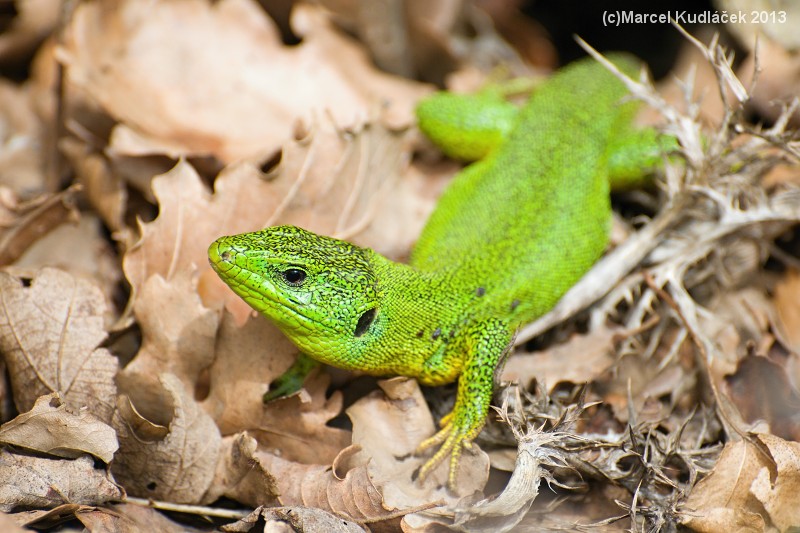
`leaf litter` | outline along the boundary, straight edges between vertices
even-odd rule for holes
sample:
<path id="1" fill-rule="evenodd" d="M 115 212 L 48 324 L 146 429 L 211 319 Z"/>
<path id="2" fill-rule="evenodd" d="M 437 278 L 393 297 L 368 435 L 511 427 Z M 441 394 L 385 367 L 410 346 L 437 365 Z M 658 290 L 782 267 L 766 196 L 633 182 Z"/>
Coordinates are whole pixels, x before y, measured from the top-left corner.
<path id="1" fill-rule="evenodd" d="M 796 142 L 788 125 L 795 109 L 784 107 L 768 130 L 744 121 L 748 72 L 736 71 L 718 43 L 687 45 L 683 64 L 700 65 L 663 93 L 646 80 L 627 80 L 631 92 L 661 115 L 664 129 L 680 139 L 681 152 L 669 160 L 658 188 L 630 198 L 654 207 L 652 219 L 619 220 L 626 236 L 553 312 L 519 333 L 518 344 L 546 331 L 533 353 L 519 348 L 500 378 L 518 383 L 497 392 L 497 414 L 462 462 L 458 495 L 443 490 L 443 470 L 428 485 L 415 483 L 416 445 L 434 430 L 441 401 L 427 398 L 412 379 L 384 380 L 366 394 L 339 374 L 318 369 L 298 394 L 263 406 L 261 396 L 298 355 L 291 343 L 226 289 L 206 264 L 206 248 L 217 236 L 289 223 L 354 241 L 402 260 L 455 166 L 423 152 L 412 129 L 412 107 L 431 87 L 376 70 L 366 52 L 395 71 L 415 60 L 421 72 L 432 72 L 432 64 L 464 65 L 451 79 L 475 77 L 478 64 L 508 44 L 466 57 L 456 3 L 439 6 L 435 25 L 424 26 L 432 7 L 410 2 L 409 31 L 432 43 L 397 56 L 368 30 L 382 18 L 360 19 L 348 27 L 363 43 L 344 35 L 324 8 L 298 2 L 288 22 L 300 43 L 288 46 L 278 28 L 253 1 L 180 0 L 175 2 L 80 2 L 66 19 L 62 38 L 41 45 L 25 86 L 0 85 L 0 177 L 0 302 L 0 349 L 10 385 L 3 399 L 16 409 L 0 428 L 0 506 L 0 522 L 47 528 L 75 519 L 90 530 L 191 530 L 156 509 L 205 516 L 230 532 L 287 523 L 310 530 L 499 531 L 520 527 L 600 530 L 787 530 L 797 524 L 798 422 L 797 300 L 800 266 L 790 238 L 800 216 Z M 50 32 L 44 15 L 37 26 L 21 18 L 16 33 L 2 36 L 0 51 L 26 49 Z M 715 106 L 697 105 L 694 87 L 720 85 Z M 345 26 L 357 16 L 342 6 L 330 5 Z M 485 43 L 502 41 L 479 23 Z M 80 232 L 66 226 L 80 217 Z"/>

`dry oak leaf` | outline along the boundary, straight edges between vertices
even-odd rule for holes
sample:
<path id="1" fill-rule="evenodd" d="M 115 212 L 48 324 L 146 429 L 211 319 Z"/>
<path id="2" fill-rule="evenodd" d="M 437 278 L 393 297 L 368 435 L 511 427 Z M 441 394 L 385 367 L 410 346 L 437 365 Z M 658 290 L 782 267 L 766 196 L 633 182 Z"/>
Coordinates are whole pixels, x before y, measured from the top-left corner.
<path id="1" fill-rule="evenodd" d="M 276 455 L 258 449 L 256 455 L 261 465 L 275 477 L 280 493 L 279 499 L 283 505 L 292 506 L 300 505 L 322 509 L 356 521 L 379 520 L 383 517 L 391 514 L 383 504 L 382 496 L 371 482 L 365 465 L 356 466 L 345 472 L 335 472 L 331 466 L 302 464 L 286 460 Z M 358 450 L 351 447 L 342 451 L 342 455 L 351 455 Z"/>
<path id="2" fill-rule="evenodd" d="M 118 368 L 117 359 L 105 349 L 96 347 L 106 338 L 103 322 L 105 303 L 103 296 L 94 285 L 56 269 L 47 268 L 40 270 L 29 283 L 0 271 L 0 347 L 9 369 L 15 403 L 19 411 L 29 411 L 39 396 L 57 392 L 67 405 L 79 408 L 86 407 L 101 420 L 109 421 L 113 410 L 116 389 L 114 378 Z"/>
<path id="3" fill-rule="evenodd" d="M 684 525 L 701 532 L 736 531 L 763 531 L 769 526 L 783 532 L 800 524 L 800 508 L 797 497 L 800 492 L 800 443 L 787 441 L 770 434 L 749 434 L 755 442 L 747 440 L 727 443 L 711 473 L 696 485 L 684 505 Z"/>
<path id="4" fill-rule="evenodd" d="M 206 305 L 222 300 L 241 324 L 252 310 L 228 289 L 207 266 L 207 246 L 219 236 L 257 230 L 274 224 L 294 224 L 319 233 L 348 236 L 367 226 L 379 210 L 395 204 L 399 213 L 415 204 L 410 200 L 402 204 L 382 202 L 404 171 L 409 150 L 407 135 L 390 131 L 379 124 L 369 124 L 357 132 L 349 133 L 338 129 L 328 120 L 320 120 L 300 138 L 288 141 L 282 149 L 279 163 L 266 176 L 249 162 L 228 166 L 216 177 L 213 196 L 189 163 L 181 161 L 169 172 L 153 179 L 152 188 L 159 205 L 159 216 L 153 222 L 141 225 L 142 239 L 124 254 L 123 265 L 126 276 L 132 286 L 135 299 L 143 284 L 154 273 L 168 280 L 176 273 L 193 267 L 198 267 Z M 373 234 L 369 241 L 356 241 L 384 252 L 398 246 L 384 235 Z M 403 246 L 407 251 L 412 237 L 407 236 Z M 409 191 L 403 198 L 415 198 L 415 191 Z"/>
<path id="5" fill-rule="evenodd" d="M 364 122 L 377 103 L 392 108 L 395 123 L 408 125 L 413 118 L 413 105 L 425 90 L 415 83 L 379 72 L 356 44 L 333 29 L 322 8 L 302 4 L 295 7 L 292 20 L 295 33 L 304 39 L 297 46 L 286 46 L 266 13 L 252 0 L 174 0 L 143 3 L 137 0 L 108 3 L 97 2 L 81 3 L 75 11 L 57 56 L 67 67 L 67 79 L 120 123 L 112 134 L 111 152 L 131 155 L 212 156 L 228 163 L 252 156 L 267 147 L 275 147 L 291 136 L 296 119 L 308 120 L 315 113 L 329 113 L 337 123 L 356 126 Z"/>
<path id="6" fill-rule="evenodd" d="M 84 454 L 89 454 L 109 464 L 119 446 L 116 435 L 112 428 L 84 409 L 77 412 L 70 409 L 62 402 L 57 393 L 52 393 L 38 398 L 31 410 L 21 414 L 12 420 L 0 426 L 0 443 L 3 443 L 64 458 L 74 459 Z"/>
<path id="7" fill-rule="evenodd" d="M 341 412 L 342 396 L 338 391 L 326 399 L 329 380 L 326 373 L 317 373 L 305 380 L 302 393 L 263 405 L 262 397 L 269 384 L 291 366 L 298 352 L 297 348 L 273 325 L 260 316 L 251 317 L 242 327 L 237 326 L 232 315 L 224 311 L 215 346 L 216 355 L 209 371 L 209 394 L 202 404 L 204 408 L 214 419 L 224 436 L 245 430 L 257 439 L 262 449 L 275 450 L 285 459 L 307 463 L 330 463 L 341 450 L 352 442 L 349 431 L 328 426 L 328 422 Z"/>
<path id="8" fill-rule="evenodd" d="M 112 419 L 112 426 L 117 430 L 120 448 L 111 464 L 112 471 L 119 482 L 132 495 L 180 503 L 196 504 L 201 502 L 213 479 L 219 458 L 221 439 L 217 428 L 212 419 L 204 413 L 176 376 L 169 374 L 161 374 L 158 383 L 144 382 L 145 386 L 126 391 L 117 398 L 117 408 Z"/>
<path id="9" fill-rule="evenodd" d="M 96 469 L 92 457 L 85 455 L 74 460 L 54 459 L 15 454 L 0 448 L 0 511 L 8 512 L 15 507 L 48 508 L 67 503 L 93 505 L 123 498 L 125 493 L 114 481 L 105 469 Z"/>
<path id="10" fill-rule="evenodd" d="M 192 273 L 189 269 L 176 273 L 169 281 L 155 274 L 147 280 L 134 304 L 134 311 L 142 333 L 142 345 L 135 357 L 118 376 L 118 383 L 124 383 L 128 391 L 138 388 L 158 387 L 159 374 L 168 373 L 177 376 L 188 390 L 194 390 L 198 383 L 199 376 L 211 365 L 214 357 L 214 340 L 219 321 L 219 313 L 204 307 L 196 291 Z"/>

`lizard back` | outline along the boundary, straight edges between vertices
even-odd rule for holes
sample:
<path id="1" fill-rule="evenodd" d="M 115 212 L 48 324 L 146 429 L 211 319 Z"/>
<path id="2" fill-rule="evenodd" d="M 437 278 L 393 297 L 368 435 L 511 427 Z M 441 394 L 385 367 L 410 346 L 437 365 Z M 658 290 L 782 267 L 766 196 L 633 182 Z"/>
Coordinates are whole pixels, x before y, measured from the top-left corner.
<path id="1" fill-rule="evenodd" d="M 452 283 L 465 291 L 486 290 L 482 306 L 494 316 L 512 316 L 515 323 L 530 320 L 549 310 L 570 286 L 576 282 L 602 254 L 607 244 L 610 210 L 607 163 L 609 142 L 619 130 L 627 128 L 635 110 L 635 104 L 621 102 L 626 93 L 625 86 L 600 64 L 588 65 L 578 62 L 563 69 L 536 91 L 521 111 L 509 138 L 489 157 L 471 165 L 448 187 L 428 221 L 412 254 L 411 265 L 420 270 L 446 272 Z M 612 61 L 627 72 L 635 71 L 637 64 L 630 58 L 615 56 Z"/>

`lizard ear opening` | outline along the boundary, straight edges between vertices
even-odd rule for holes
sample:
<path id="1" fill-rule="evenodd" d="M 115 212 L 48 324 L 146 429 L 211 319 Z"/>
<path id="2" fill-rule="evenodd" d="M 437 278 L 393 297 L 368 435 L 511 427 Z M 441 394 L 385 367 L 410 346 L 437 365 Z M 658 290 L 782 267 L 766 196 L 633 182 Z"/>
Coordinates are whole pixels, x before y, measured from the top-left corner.
<path id="1" fill-rule="evenodd" d="M 373 321 L 376 315 L 376 309 L 374 308 L 366 311 L 360 316 L 355 329 L 354 333 L 355 337 L 360 337 L 366 332 Z"/>

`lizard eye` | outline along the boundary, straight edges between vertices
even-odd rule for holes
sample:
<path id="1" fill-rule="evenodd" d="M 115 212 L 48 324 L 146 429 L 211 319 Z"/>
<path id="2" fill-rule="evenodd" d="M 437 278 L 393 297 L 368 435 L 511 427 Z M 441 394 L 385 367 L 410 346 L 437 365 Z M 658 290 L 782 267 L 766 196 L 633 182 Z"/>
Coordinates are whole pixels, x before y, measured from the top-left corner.
<path id="1" fill-rule="evenodd" d="M 290 268 L 282 272 L 282 276 L 287 283 L 294 286 L 300 286 L 306 278 L 306 272 L 300 269 L 296 268 Z"/>

